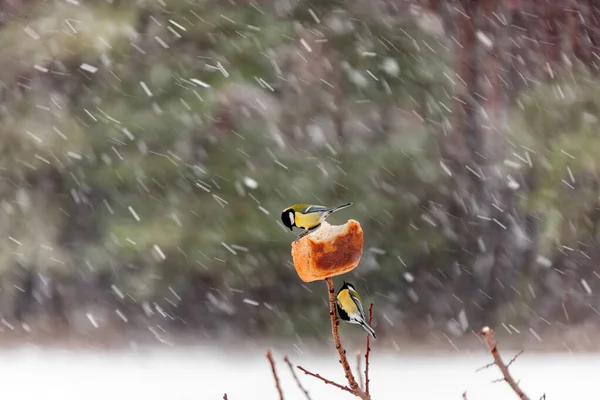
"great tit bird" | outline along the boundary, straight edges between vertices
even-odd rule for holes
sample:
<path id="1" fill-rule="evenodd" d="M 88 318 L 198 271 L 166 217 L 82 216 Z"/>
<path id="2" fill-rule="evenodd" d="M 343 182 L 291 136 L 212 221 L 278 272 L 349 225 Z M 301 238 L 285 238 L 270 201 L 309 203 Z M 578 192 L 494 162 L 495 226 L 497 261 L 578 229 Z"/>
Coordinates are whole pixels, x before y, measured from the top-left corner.
<path id="1" fill-rule="evenodd" d="M 337 311 L 338 315 L 341 319 L 350 323 L 361 325 L 375 340 L 376 337 L 375 332 L 372 327 L 369 326 L 366 320 L 360 297 L 354 288 L 353 285 L 344 281 L 343 285 L 338 292 L 336 299 Z"/>
<path id="2" fill-rule="evenodd" d="M 281 215 L 281 219 L 284 225 L 292 231 L 294 226 L 305 230 L 298 235 L 298 239 L 319 228 L 322 222 L 332 213 L 352 205 L 353 203 L 348 203 L 329 208 L 323 206 L 303 204 L 297 204 L 284 209 Z"/>

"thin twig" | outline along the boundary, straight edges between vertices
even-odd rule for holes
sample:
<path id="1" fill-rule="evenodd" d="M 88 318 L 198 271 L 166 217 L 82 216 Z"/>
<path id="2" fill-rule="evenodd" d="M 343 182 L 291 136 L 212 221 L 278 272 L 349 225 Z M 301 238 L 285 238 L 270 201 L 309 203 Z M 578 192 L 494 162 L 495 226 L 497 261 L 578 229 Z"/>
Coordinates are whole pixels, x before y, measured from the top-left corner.
<path id="1" fill-rule="evenodd" d="M 524 353 L 524 350 L 522 350 L 514 356 L 509 362 L 507 365 L 507 369 L 508 368 L 515 362 L 518 357 Z"/>
<path id="2" fill-rule="evenodd" d="M 366 345 L 365 364 L 366 362 L 365 371 L 365 391 L 368 396 L 370 394 L 369 389 L 369 385 L 370 381 L 369 376 L 369 365 L 370 343 L 370 336 L 371 335 L 367 334 Z M 369 309 L 369 326 L 372 326 L 372 315 L 373 303 L 371 303 Z"/>
<path id="3" fill-rule="evenodd" d="M 357 374 L 359 381 L 359 387 L 362 389 L 364 389 L 363 375 L 361 369 L 361 353 L 359 349 L 356 354 L 357 362 Z"/>
<path id="4" fill-rule="evenodd" d="M 475 372 L 478 372 L 482 370 L 487 369 L 495 365 L 495 362 L 492 362 L 488 364 L 477 369 Z"/>
<path id="5" fill-rule="evenodd" d="M 295 381 L 296 381 L 297 385 L 299 388 L 304 394 L 307 400 L 311 400 L 311 398 L 307 390 L 304 388 L 294 370 L 293 365 L 289 359 L 287 355 L 284 358 L 284 360 L 287 364 L 292 374 Z"/>
<path id="6" fill-rule="evenodd" d="M 484 339 L 494 359 L 494 363 L 500 370 L 503 376 L 503 380 L 507 382 L 511 388 L 520 399 L 525 400 L 529 400 L 529 397 L 523 392 L 514 379 L 510 374 L 508 367 L 504 362 L 497 347 L 494 335 L 494 330 L 488 327 L 484 327 L 480 332 Z"/>
<path id="7" fill-rule="evenodd" d="M 280 400 L 284 400 L 283 392 L 282 391 L 279 380 L 276 370 L 275 363 L 273 359 L 272 354 L 270 349 L 268 349 L 266 353 L 266 356 L 271 366 L 273 376 L 274 376 L 276 387 L 279 394 Z"/>
<path id="8" fill-rule="evenodd" d="M 324 383 L 332 385 L 339 388 L 339 389 L 350 392 L 350 393 L 354 394 L 351 388 L 348 387 L 329 380 L 325 378 L 318 374 L 311 372 L 307 370 L 301 366 L 297 366 L 297 368 L 304 372 L 306 374 L 314 377 L 323 381 Z"/>

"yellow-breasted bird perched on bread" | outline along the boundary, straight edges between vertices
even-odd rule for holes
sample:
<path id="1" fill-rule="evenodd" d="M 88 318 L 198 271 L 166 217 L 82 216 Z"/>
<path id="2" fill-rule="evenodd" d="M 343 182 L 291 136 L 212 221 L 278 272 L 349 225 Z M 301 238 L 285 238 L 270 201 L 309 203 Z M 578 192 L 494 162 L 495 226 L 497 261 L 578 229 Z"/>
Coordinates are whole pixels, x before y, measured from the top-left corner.
<path id="1" fill-rule="evenodd" d="M 294 226 L 305 230 L 298 235 L 298 239 L 317 229 L 326 218 L 332 213 L 352 205 L 353 203 L 348 203 L 329 208 L 324 206 L 304 204 L 297 204 L 284 209 L 281 215 L 281 219 L 284 225 L 292 231 Z"/>
<path id="2" fill-rule="evenodd" d="M 360 297 L 354 288 L 353 285 L 344 281 L 343 285 L 337 293 L 336 300 L 337 311 L 339 318 L 350 323 L 361 325 L 375 340 L 376 337 L 375 332 L 372 327 L 369 326 L 366 320 Z"/>

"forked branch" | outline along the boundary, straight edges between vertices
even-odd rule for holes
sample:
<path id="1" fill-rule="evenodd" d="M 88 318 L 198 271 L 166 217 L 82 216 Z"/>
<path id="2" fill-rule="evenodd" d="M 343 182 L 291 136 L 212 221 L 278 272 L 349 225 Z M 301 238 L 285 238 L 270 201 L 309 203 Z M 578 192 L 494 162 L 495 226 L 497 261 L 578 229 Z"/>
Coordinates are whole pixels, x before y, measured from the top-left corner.
<path id="1" fill-rule="evenodd" d="M 529 400 L 529 398 L 521 389 L 509 372 L 508 368 L 521 353 L 517 354 L 507 366 L 501 356 L 496 343 L 493 329 L 486 326 L 479 333 L 483 336 L 488 348 L 492 355 L 494 360 L 494 364 L 499 368 L 503 376 L 502 380 L 506 381 L 516 395 L 523 400 Z"/>
<path id="2" fill-rule="evenodd" d="M 329 277 L 325 279 L 328 288 L 329 304 L 329 311 L 331 322 L 332 334 L 336 348 L 338 352 L 341 364 L 348 382 L 348 386 L 341 385 L 327 379 L 319 375 L 308 371 L 301 367 L 297 367 L 307 374 L 317 378 L 329 384 L 331 384 L 343 390 L 351 393 L 363 400 L 370 400 L 370 396 L 360 388 L 353 375 L 347 359 L 346 352 L 342 345 L 339 333 L 339 322 L 336 313 L 336 303 L 335 290 L 332 279 L 333 278 Z"/>
<path id="3" fill-rule="evenodd" d="M 370 400 L 370 396 L 360 388 L 353 375 L 346 356 L 346 351 L 342 345 L 339 333 L 339 320 L 337 319 L 335 290 L 333 282 L 331 277 L 327 277 L 326 281 L 328 289 L 330 307 L 330 316 L 332 328 L 332 334 L 336 348 L 340 358 L 340 362 L 344 371 L 348 384 L 354 395 L 364 400 Z"/>

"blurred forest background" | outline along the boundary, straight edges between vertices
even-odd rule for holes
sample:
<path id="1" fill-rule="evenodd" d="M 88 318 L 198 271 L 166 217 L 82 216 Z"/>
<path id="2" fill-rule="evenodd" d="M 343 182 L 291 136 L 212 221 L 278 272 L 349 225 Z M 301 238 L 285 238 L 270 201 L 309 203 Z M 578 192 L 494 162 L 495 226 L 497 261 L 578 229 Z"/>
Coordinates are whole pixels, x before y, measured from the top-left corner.
<path id="1" fill-rule="evenodd" d="M 205 338 L 230 336 L 326 339 L 329 334 L 324 283 L 302 283 L 291 265 L 290 244 L 295 238 L 279 221 L 281 210 L 294 202 L 331 205 L 353 200 L 354 206 L 329 218 L 333 224 L 356 218 L 365 230 L 365 250 L 360 266 L 345 278 L 355 284 L 366 302 L 374 301 L 378 338 L 437 331 L 458 337 L 486 324 L 511 332 L 553 329 L 598 322 L 600 196 L 600 90 L 596 63 L 600 58 L 600 1 L 453 0 L 441 1 L 359 0 L 350 1 L 248 0 L 7 0 L 0 3 L 0 170 L 0 247 L 0 311 L 3 336 L 60 338 L 72 333 L 123 338 L 143 331 L 150 335 L 179 334 Z"/>

